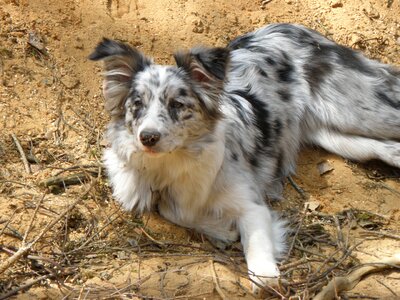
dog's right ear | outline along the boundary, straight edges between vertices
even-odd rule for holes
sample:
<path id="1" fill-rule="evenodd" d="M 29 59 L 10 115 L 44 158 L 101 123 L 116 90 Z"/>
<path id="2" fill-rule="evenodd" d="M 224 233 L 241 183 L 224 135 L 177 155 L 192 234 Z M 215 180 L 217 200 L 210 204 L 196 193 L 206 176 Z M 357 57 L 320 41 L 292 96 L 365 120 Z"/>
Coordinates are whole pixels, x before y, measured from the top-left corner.
<path id="1" fill-rule="evenodd" d="M 152 61 L 135 49 L 126 44 L 108 39 L 104 38 L 97 46 L 92 54 L 90 54 L 89 59 L 97 61 L 98 60 L 104 60 L 104 71 L 103 92 L 105 99 L 105 107 L 111 116 L 121 116 L 124 112 L 124 105 L 133 82 L 134 76 L 139 72 L 143 70 L 148 66 L 152 64 Z"/>

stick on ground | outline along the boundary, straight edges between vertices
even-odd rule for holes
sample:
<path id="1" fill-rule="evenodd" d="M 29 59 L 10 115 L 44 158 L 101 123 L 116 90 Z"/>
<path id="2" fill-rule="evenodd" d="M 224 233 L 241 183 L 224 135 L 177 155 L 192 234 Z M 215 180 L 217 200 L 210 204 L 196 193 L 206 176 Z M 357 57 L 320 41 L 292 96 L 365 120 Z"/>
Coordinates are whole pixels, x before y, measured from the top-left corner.
<path id="1" fill-rule="evenodd" d="M 214 265 L 214 261 L 212 260 L 210 260 L 210 267 L 212 275 L 215 288 L 220 297 L 224 300 L 228 300 L 228 299 L 225 295 L 220 286 L 218 280 Z"/>
<path id="2" fill-rule="evenodd" d="M 10 257 L 6 260 L 0 263 L 0 274 L 4 273 L 4 272 L 18 261 L 18 260 L 29 252 L 33 246 L 35 244 L 57 223 L 69 212 L 80 202 L 83 200 L 84 196 L 88 194 L 91 189 L 93 185 L 93 183 L 84 194 L 75 201 L 63 212 L 56 218 L 51 222 L 47 224 L 47 225 L 35 238 L 32 242 L 23 242 L 22 245 L 15 254 Z"/>
<path id="3" fill-rule="evenodd" d="M 7 293 L 0 295 L 0 300 L 6 299 L 17 294 L 21 291 L 24 291 L 28 289 L 32 286 L 41 281 L 53 276 L 54 275 L 48 274 L 39 277 L 35 279 L 30 279 L 24 284 L 15 289 L 14 289 Z"/>
<path id="4" fill-rule="evenodd" d="M 298 185 L 293 179 L 291 176 L 289 176 L 287 177 L 289 182 L 294 189 L 300 194 L 303 199 L 307 199 L 308 198 L 306 192 L 299 186 Z"/>
<path id="5" fill-rule="evenodd" d="M 13 141 L 16 146 L 21 157 L 21 159 L 24 165 L 25 169 L 25 171 L 29 174 L 31 174 L 32 173 L 29 162 L 28 161 L 24 151 L 16 135 L 14 134 L 15 133 L 11 134 Z"/>
<path id="6" fill-rule="evenodd" d="M 335 299 L 335 297 L 343 291 L 347 291 L 352 289 L 361 281 L 362 277 L 370 273 L 375 272 L 381 271 L 386 269 L 396 267 L 400 267 L 400 253 L 396 253 L 393 257 L 385 259 L 378 261 L 371 262 L 353 271 L 349 274 L 347 276 L 335 277 L 321 290 L 321 292 L 314 297 L 314 300 L 328 300 Z"/>

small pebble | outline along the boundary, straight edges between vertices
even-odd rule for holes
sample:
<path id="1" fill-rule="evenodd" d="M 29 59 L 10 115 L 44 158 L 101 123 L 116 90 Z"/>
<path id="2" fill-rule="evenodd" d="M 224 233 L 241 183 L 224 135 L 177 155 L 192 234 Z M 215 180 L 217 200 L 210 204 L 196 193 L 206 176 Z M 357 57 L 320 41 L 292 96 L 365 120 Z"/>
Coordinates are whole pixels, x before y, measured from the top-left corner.
<path id="1" fill-rule="evenodd" d="M 331 7 L 334 8 L 344 7 L 343 6 L 343 4 L 341 0 L 335 0 L 337 1 L 332 1 L 331 3 Z"/>

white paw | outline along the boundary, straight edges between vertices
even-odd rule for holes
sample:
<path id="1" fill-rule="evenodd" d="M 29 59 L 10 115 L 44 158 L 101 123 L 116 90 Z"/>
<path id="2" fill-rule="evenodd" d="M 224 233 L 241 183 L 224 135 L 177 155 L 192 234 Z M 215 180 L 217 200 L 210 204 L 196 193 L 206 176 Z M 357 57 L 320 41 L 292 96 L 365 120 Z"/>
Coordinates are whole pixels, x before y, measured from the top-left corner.
<path id="1" fill-rule="evenodd" d="M 260 290 L 261 287 L 269 286 L 270 287 L 276 287 L 278 284 L 278 278 L 280 274 L 276 264 L 273 262 L 260 262 L 257 264 L 253 263 L 251 267 L 249 264 L 249 269 L 248 273 L 251 280 L 251 284 L 253 293 L 257 294 Z"/>
<path id="2" fill-rule="evenodd" d="M 379 155 L 382 160 L 388 164 L 394 166 L 398 168 L 400 168 L 400 143 L 389 141 L 391 142 L 385 142 L 384 151 L 382 151 Z"/>

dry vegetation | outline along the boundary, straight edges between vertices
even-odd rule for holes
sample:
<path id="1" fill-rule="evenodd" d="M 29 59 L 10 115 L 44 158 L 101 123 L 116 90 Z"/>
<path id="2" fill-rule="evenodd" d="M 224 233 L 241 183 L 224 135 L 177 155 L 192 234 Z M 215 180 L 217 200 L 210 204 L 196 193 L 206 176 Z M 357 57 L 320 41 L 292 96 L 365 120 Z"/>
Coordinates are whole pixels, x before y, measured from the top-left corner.
<path id="1" fill-rule="evenodd" d="M 189 47 L 196 44 L 223 45 L 237 35 L 272 22 L 298 22 L 313 28 L 342 43 L 365 52 L 368 56 L 400 66 L 400 1 L 376 0 L 307 0 L 237 1 L 151 0 L 66 1 L 34 0 L 0 0 L 0 300 L 13 296 L 23 299 L 140 299 L 252 299 L 242 251 L 239 242 L 225 248 L 209 243 L 205 237 L 170 224 L 156 215 L 137 216 L 124 212 L 113 202 L 101 162 L 102 149 L 107 145 L 102 133 L 108 117 L 103 113 L 99 66 L 87 61 L 87 55 L 103 35 L 131 43 L 162 63 L 171 63 L 171 53 L 178 48 Z M 358 165 L 317 149 L 302 151 L 297 176 L 286 185 L 284 201 L 271 204 L 289 221 L 288 252 L 280 267 L 282 274 L 279 288 L 265 290 L 262 294 L 270 299 L 329 299 L 334 297 L 344 299 L 400 299 L 399 255 L 400 244 L 400 171 L 376 162 Z M 339 286 L 350 290 L 340 294 Z"/>

